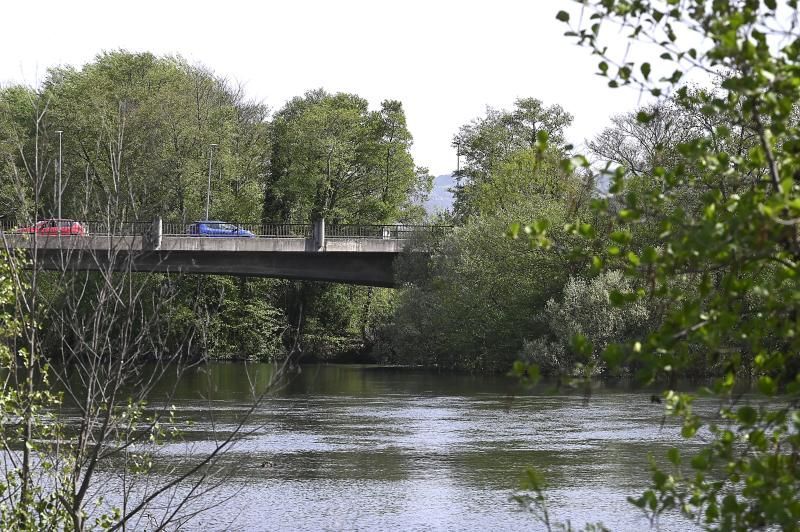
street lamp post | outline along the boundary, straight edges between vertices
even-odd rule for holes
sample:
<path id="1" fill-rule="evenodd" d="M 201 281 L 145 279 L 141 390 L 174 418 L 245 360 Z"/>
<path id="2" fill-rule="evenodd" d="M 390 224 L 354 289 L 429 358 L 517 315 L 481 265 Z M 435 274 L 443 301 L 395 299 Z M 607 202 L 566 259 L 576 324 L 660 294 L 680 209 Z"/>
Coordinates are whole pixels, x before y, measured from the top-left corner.
<path id="1" fill-rule="evenodd" d="M 62 214 L 62 161 L 63 163 L 62 154 L 62 138 L 63 130 L 57 130 L 56 132 L 59 137 L 59 148 L 58 171 L 58 176 L 57 209 L 57 218 L 61 220 Z"/>
<path id="2" fill-rule="evenodd" d="M 205 209 L 205 221 L 209 220 L 209 212 L 210 196 L 211 176 L 213 153 L 214 148 L 219 145 L 213 143 L 210 144 L 209 165 L 208 172 L 207 193 Z"/>
<path id="3" fill-rule="evenodd" d="M 461 140 L 460 137 L 457 143 L 457 170 L 456 174 L 460 177 L 460 156 Z"/>

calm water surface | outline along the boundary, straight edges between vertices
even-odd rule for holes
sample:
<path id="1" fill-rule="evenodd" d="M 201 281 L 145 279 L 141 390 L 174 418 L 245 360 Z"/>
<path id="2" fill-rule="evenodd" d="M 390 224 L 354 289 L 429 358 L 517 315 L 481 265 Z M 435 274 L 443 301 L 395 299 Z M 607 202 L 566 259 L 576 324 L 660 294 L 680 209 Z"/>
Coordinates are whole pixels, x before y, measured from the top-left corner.
<path id="1" fill-rule="evenodd" d="M 268 398 L 249 420 L 247 429 L 253 431 L 222 460 L 232 477 L 209 498 L 219 505 L 189 523 L 190 530 L 539 530 L 542 526 L 508 499 L 515 491 L 525 467 L 534 466 L 543 471 L 549 484 L 550 507 L 555 518 L 578 524 L 600 522 L 614 530 L 644 530 L 650 523 L 625 498 L 640 493 L 648 483 L 647 453 L 653 453 L 660 461 L 670 446 L 685 445 L 671 421 L 664 424 L 663 407 L 650 401 L 651 392 L 606 385 L 594 389 L 588 404 L 581 392 L 520 389 L 514 380 L 505 377 L 458 375 L 362 366 L 305 366 L 286 386 Z M 218 363 L 182 381 L 175 403 L 180 419 L 194 421 L 183 428 L 195 453 L 210 448 L 215 429 L 224 433 L 249 404 L 251 382 L 261 387 L 273 370 L 270 366 Z M 689 530 L 692 526 L 676 515 L 661 521 L 660 530 Z M 166 460 L 181 461 L 186 454 L 186 444 L 168 445 Z"/>

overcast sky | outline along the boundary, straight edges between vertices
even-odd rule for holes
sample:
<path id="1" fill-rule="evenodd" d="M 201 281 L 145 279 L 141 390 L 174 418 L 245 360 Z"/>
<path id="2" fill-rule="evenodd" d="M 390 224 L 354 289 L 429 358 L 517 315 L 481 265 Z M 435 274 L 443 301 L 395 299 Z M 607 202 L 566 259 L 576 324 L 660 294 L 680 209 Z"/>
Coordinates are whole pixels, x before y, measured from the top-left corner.
<path id="1" fill-rule="evenodd" d="M 388 98 L 402 100 L 413 136 L 415 161 L 438 175 L 454 170 L 456 155 L 449 142 L 460 125 L 484 113 L 485 106 L 511 107 L 515 98 L 533 96 L 549 104 L 558 103 L 576 116 L 568 138 L 577 145 L 607 125 L 610 116 L 637 107 L 639 95 L 634 89 L 610 90 L 602 79 L 594 75 L 597 59 L 562 35 L 566 28 L 553 17 L 562 8 L 575 8 L 570 0 L 417 1 L 297 0 L 277 2 L 232 0 L 212 2 L 167 0 L 13 1 L 3 6 L 4 19 L 0 26 L 0 83 L 21 82 L 34 85 L 43 78 L 48 67 L 60 64 L 83 65 L 103 50 L 151 51 L 156 54 L 179 54 L 194 63 L 202 63 L 221 75 L 244 84 L 249 95 L 277 109 L 288 99 L 314 88 L 354 92 L 368 99 L 373 107 Z"/>

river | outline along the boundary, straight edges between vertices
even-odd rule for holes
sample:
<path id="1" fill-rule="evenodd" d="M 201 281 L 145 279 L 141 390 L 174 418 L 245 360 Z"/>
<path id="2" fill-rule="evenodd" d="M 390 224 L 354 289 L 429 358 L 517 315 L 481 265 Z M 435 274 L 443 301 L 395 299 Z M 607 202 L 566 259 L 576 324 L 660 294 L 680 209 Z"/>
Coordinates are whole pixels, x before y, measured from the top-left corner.
<path id="1" fill-rule="evenodd" d="M 652 402 L 650 391 L 635 391 L 625 385 L 597 384 L 588 401 L 582 391 L 556 390 L 545 383 L 533 390 L 523 390 L 515 380 L 504 376 L 478 376 L 381 367 L 322 365 L 305 367 L 258 407 L 244 428 L 251 433 L 226 454 L 221 462 L 230 477 L 206 499 L 215 507 L 191 520 L 184 530 L 542 530 L 542 526 L 510 499 L 526 467 L 536 466 L 547 478 L 549 506 L 554 520 L 569 521 L 575 526 L 599 522 L 614 530 L 641 530 L 650 527 L 646 518 L 625 499 L 645 489 L 649 479 L 648 452 L 661 461 L 670 446 L 687 447 L 671 420 L 663 420 L 663 406 Z M 203 371 L 193 372 L 180 382 L 174 401 L 186 441 L 165 446 L 164 464 L 184 460 L 187 444 L 195 454 L 209 449 L 217 431 L 224 433 L 249 406 L 251 382 L 259 389 L 268 379 L 273 367 L 260 364 L 212 363 Z M 690 530 L 692 525 L 674 514 L 659 522 L 661 530 Z"/>

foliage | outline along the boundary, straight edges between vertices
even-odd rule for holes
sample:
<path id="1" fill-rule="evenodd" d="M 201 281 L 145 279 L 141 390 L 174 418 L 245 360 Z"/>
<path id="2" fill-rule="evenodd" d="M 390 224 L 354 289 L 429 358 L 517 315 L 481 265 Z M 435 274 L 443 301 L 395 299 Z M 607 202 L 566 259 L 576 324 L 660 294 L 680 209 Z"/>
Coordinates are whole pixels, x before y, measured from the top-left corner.
<path id="1" fill-rule="evenodd" d="M 493 182 L 506 190 L 500 196 L 493 185 L 474 198 L 475 204 L 496 206 L 494 213 L 473 217 L 437 242 L 419 242 L 415 248 L 428 253 L 409 253 L 396 266 L 400 281 L 407 283 L 400 294 L 390 336 L 400 352 L 394 360 L 414 364 L 433 364 L 442 367 L 487 371 L 506 371 L 522 348 L 524 341 L 547 333 L 547 325 L 538 316 L 537 309 L 543 309 L 547 301 L 560 293 L 574 265 L 566 251 L 574 237 L 565 233 L 558 235 L 550 249 L 531 248 L 526 241 L 506 239 L 506 230 L 511 222 L 534 213 L 544 216 L 556 227 L 564 225 L 576 211 L 584 210 L 589 197 L 578 178 L 558 172 L 558 180 L 545 164 L 538 168 L 529 159 L 534 156 L 526 150 L 513 155 Z"/>
<path id="2" fill-rule="evenodd" d="M 453 140 L 453 146 L 457 148 L 459 159 L 463 157 L 464 165 L 454 174 L 459 183 L 455 189 L 454 212 L 459 219 L 482 212 L 475 199 L 493 185 L 498 173 L 508 173 L 516 170 L 509 168 L 509 159 L 520 153 L 529 153 L 540 145 L 541 139 L 549 139 L 556 152 L 564 148 L 564 129 L 572 123 L 572 116 L 557 105 L 549 106 L 534 98 L 517 99 L 514 110 L 500 110 L 488 108 L 485 117 L 477 118 L 461 127 Z M 518 160 L 516 164 L 532 169 L 529 161 Z"/>
<path id="3" fill-rule="evenodd" d="M 219 359 L 243 359 L 275 360 L 285 355 L 284 333 L 288 327 L 286 316 L 275 300 L 283 282 L 269 279 L 234 278 L 221 276 L 205 276 L 197 278 L 180 280 L 179 287 L 180 293 L 165 319 L 174 331 L 169 343 L 176 344 L 190 329 L 202 330 L 201 342 L 196 346 L 196 357 L 204 354 Z"/>
<path id="4" fill-rule="evenodd" d="M 393 321 L 386 329 L 392 349 L 383 349 L 385 359 L 397 362 L 484 371 L 506 371 L 523 348 L 527 340 L 549 334 L 549 325 L 541 315 L 547 301 L 559 295 L 569 276 L 578 274 L 569 249 L 576 238 L 560 231 L 549 249 L 533 248 L 524 240 L 514 241 L 504 238 L 510 223 L 536 215 L 546 218 L 548 226 L 561 227 L 586 210 L 593 191 L 593 184 L 585 175 L 564 166 L 560 161 L 568 149 L 563 143 L 563 131 L 573 118 L 559 106 L 547 106 L 532 97 L 517 100 L 514 110 L 487 110 L 487 115 L 462 126 L 454 140 L 465 163 L 459 172 L 454 219 L 457 227 L 451 234 L 413 244 L 410 248 L 424 253 L 409 253 L 397 263 L 398 278 L 405 286 L 400 292 Z"/>
<path id="5" fill-rule="evenodd" d="M 0 529 L 33 530 L 55 529 L 70 518 L 58 501 L 62 494 L 56 489 L 44 489 L 47 484 L 55 485 L 69 475 L 72 468 L 70 462 L 60 463 L 55 459 L 53 442 L 61 437 L 62 427 L 49 411 L 62 403 L 62 395 L 50 391 L 49 370 L 47 365 L 43 365 L 32 346 L 23 344 L 23 329 L 30 324 L 22 320 L 17 312 L 20 305 L 19 291 L 28 288 L 17 283 L 11 269 L 11 261 L 5 252 L 0 257 L 0 371 L 4 375 L 0 392 L 0 440 L 5 458 L 0 473 Z"/>
<path id="6" fill-rule="evenodd" d="M 303 338 L 304 348 L 308 355 L 319 360 L 361 360 L 363 355 L 371 355 L 377 344 L 379 349 L 383 347 L 384 326 L 389 320 L 394 308 L 394 290 L 390 289 L 320 283 L 304 283 L 303 287 L 305 303 L 306 318 L 303 324 Z"/>
<path id="7" fill-rule="evenodd" d="M 629 292 L 632 284 L 618 271 L 607 271 L 591 279 L 571 277 L 564 286 L 561 300 L 550 299 L 546 304 L 542 313 L 542 320 L 547 323 L 549 334 L 524 342 L 523 357 L 527 362 L 537 364 L 543 374 L 563 374 L 589 366 L 598 372 L 603 369 L 599 354 L 610 344 L 623 341 L 634 336 L 646 327 L 650 312 L 643 300 L 624 307 L 613 306 L 608 295 L 614 292 Z M 579 338 L 586 350 L 576 349 L 575 338 Z"/>
<path id="8" fill-rule="evenodd" d="M 272 221 L 309 220 L 323 217 L 334 223 L 379 223 L 405 220 L 404 211 L 411 206 L 408 200 L 418 191 L 430 191 L 431 179 L 426 170 L 417 171 L 409 151 L 413 139 L 406 126 L 405 115 L 400 101 L 388 100 L 382 102 L 380 111 L 370 111 L 366 100 L 356 95 L 343 93 L 331 94 L 319 89 L 289 101 L 274 117 L 272 151 L 268 185 L 265 192 L 264 219 Z"/>
<path id="9" fill-rule="evenodd" d="M 214 154 L 212 187 L 213 213 L 217 217 L 246 222 L 258 220 L 267 138 L 267 109 L 262 105 L 247 101 L 241 88 L 233 87 L 204 68 L 190 65 L 180 58 L 158 58 L 148 53 L 111 52 L 102 54 L 93 62 L 78 70 L 70 67 L 50 69 L 41 96 L 49 102 L 48 130 L 63 129 L 65 194 L 63 211 L 72 216 L 98 217 L 103 220 L 107 208 L 119 219 L 146 219 L 159 215 L 166 220 L 189 221 L 203 217 L 210 143 L 219 145 Z M 43 215 L 54 212 L 52 198 L 45 196 L 46 201 L 41 207 Z"/>
<path id="10" fill-rule="evenodd" d="M 694 130 L 675 145 L 678 156 L 669 163 L 658 157 L 635 161 L 648 179 L 640 187 L 623 166 L 608 169 L 613 175 L 608 198 L 595 202 L 596 210 L 617 227 L 606 241 L 606 253 L 592 259 L 596 269 L 625 271 L 632 289 L 612 292 L 611 301 L 622 308 L 656 296 L 669 304 L 657 330 L 634 341 L 609 346 L 602 354 L 607 365 L 637 364 L 641 380 L 668 384 L 664 397 L 668 413 L 683 418 L 682 436 L 693 439 L 703 427 L 711 438 L 699 453 L 687 459 L 676 450 L 669 451 L 670 468 L 653 467 L 653 487 L 632 502 L 655 520 L 660 513 L 676 509 L 709 529 L 730 530 L 769 528 L 796 530 L 800 517 L 800 364 L 797 328 L 800 191 L 800 151 L 797 103 L 800 99 L 800 48 L 796 0 L 750 0 L 715 2 L 595 0 L 581 2 L 591 15 L 590 27 L 571 25 L 568 34 L 602 58 L 598 68 L 611 87 L 634 85 L 659 97 L 672 91 L 675 103 L 700 114 L 711 127 Z M 716 419 L 703 420 L 692 411 L 692 395 L 669 387 L 699 353 L 721 368 L 721 375 L 710 389 L 723 402 Z M 649 62 L 619 61 L 603 41 L 608 25 L 621 26 L 633 43 L 647 42 L 660 48 L 661 56 Z M 679 84 L 689 69 L 700 70 L 719 80 L 717 89 L 695 91 Z M 636 227 L 656 221 L 660 229 L 654 242 L 642 241 Z M 754 396 L 740 396 L 736 387 L 754 379 Z M 539 223 L 528 228 L 540 243 L 548 239 Z M 653 124 L 653 113 L 644 110 L 636 115 L 640 124 Z M 698 36 L 703 44 L 698 48 L 685 43 Z M 557 18 L 569 24 L 570 14 L 562 11 Z M 697 201 L 686 204 L 687 193 Z M 586 236 L 604 235 L 586 230 Z M 568 227 L 577 232 L 581 223 Z"/>

